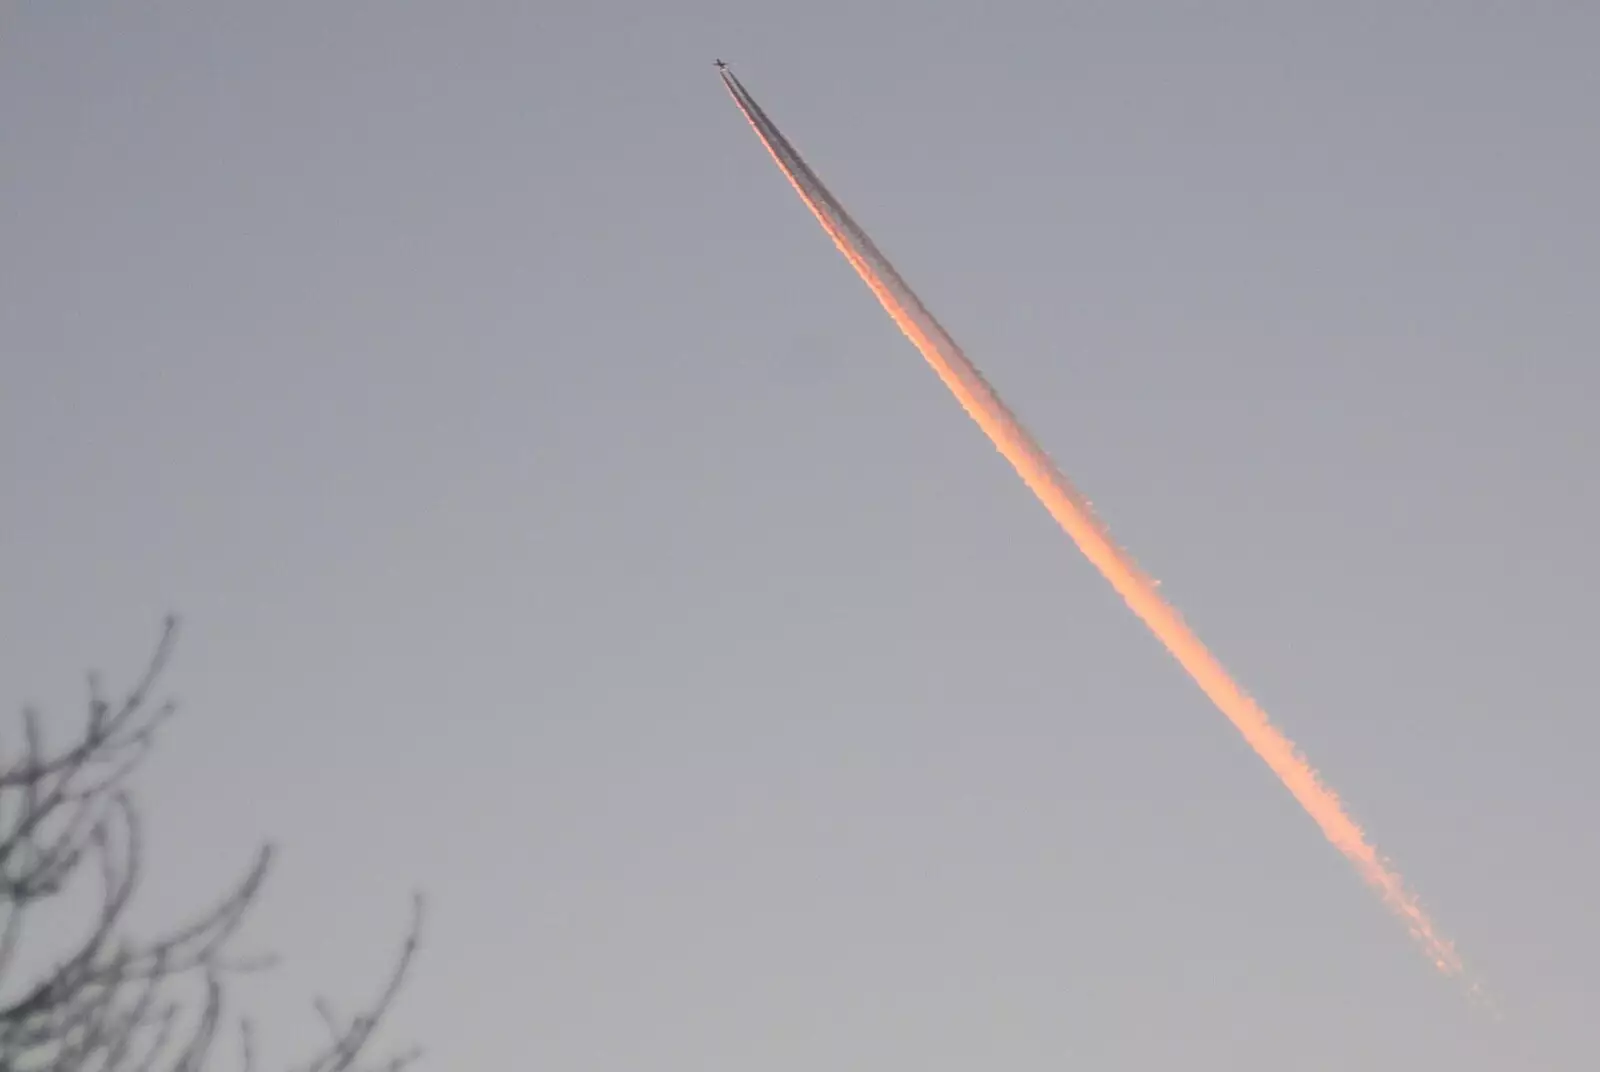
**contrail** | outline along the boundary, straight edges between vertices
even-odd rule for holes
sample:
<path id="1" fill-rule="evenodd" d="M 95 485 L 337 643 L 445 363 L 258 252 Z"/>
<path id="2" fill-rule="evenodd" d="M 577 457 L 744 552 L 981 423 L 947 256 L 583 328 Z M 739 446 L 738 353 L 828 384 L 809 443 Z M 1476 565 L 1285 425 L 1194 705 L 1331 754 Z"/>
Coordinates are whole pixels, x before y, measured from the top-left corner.
<path id="1" fill-rule="evenodd" d="M 718 61 L 721 76 L 732 97 L 779 166 L 847 260 L 961 404 L 1069 536 L 1266 763 L 1334 845 L 1404 923 L 1439 970 L 1448 975 L 1463 974 L 1463 963 L 1450 942 L 1443 938 L 1418 901 L 1298 750 L 1232 678 L 1112 536 L 1079 492 L 1020 423 L 965 354 L 730 71 Z"/>

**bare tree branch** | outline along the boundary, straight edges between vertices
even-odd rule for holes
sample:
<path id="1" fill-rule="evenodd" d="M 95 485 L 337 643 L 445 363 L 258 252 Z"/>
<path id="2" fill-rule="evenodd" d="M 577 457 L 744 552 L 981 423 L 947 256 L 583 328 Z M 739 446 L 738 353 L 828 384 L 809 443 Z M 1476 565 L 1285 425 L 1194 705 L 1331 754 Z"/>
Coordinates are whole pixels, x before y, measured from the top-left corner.
<path id="1" fill-rule="evenodd" d="M 0 1072 L 202 1072 L 224 1021 L 227 977 L 268 966 L 264 958 L 234 958 L 225 951 L 257 900 L 273 858 L 272 846 L 263 846 L 240 880 L 209 909 L 160 937 L 141 941 L 128 936 L 126 914 L 142 877 L 143 831 L 127 784 L 176 708 L 170 703 L 151 704 L 151 694 L 172 654 L 177 622 L 169 617 L 148 665 L 127 697 L 115 706 L 106 699 L 97 676 L 90 675 L 88 715 L 79 738 L 61 751 L 49 750 L 37 712 L 24 710 L 20 754 L 10 758 L 0 746 L 0 976 Z M 86 934 L 48 969 L 22 982 L 12 979 L 31 906 L 65 894 L 86 870 L 94 874 L 100 891 L 99 906 Z M 422 904 L 419 896 L 403 950 L 382 991 L 366 1012 L 343 1024 L 319 1001 L 331 1039 L 300 1067 L 297 1072 L 364 1072 L 358 1063 L 408 973 L 420 940 Z M 247 1020 L 240 1024 L 241 1068 L 256 1072 L 254 1029 Z M 417 1056 L 410 1051 L 371 1068 L 400 1070 Z"/>

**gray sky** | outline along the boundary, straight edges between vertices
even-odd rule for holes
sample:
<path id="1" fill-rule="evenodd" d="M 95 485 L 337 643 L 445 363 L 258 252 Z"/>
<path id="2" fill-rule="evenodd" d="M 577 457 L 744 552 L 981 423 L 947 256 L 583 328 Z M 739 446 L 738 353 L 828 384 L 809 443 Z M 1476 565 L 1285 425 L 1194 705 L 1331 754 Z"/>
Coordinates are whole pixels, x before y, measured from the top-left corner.
<path id="1" fill-rule="evenodd" d="M 313 1036 L 312 993 L 361 998 L 386 967 L 416 884 L 434 904 L 428 944 L 391 1036 L 427 1044 L 432 1068 L 673 1069 L 1582 1069 L 1599 1044 L 1600 865 L 1592 678 L 1599 323 L 1599 8 L 1578 4 L 1335 5 L 727 4 L 655 4 L 21 4 L 0 21 L 0 701 L 78 718 L 85 667 L 131 678 L 169 608 L 186 619 L 170 685 L 186 709 L 144 780 L 154 845 L 146 918 L 175 918 L 236 874 L 262 836 L 286 848 L 250 938 L 288 961 L 239 995 L 263 1015 L 267 1056 L 293 1057 Z M 1502 1001 L 1496 1025 L 1439 977 L 1292 800 L 1064 538 L 887 320 L 779 177 L 709 66 L 724 56 L 1230 668 L 1303 747 Z"/>

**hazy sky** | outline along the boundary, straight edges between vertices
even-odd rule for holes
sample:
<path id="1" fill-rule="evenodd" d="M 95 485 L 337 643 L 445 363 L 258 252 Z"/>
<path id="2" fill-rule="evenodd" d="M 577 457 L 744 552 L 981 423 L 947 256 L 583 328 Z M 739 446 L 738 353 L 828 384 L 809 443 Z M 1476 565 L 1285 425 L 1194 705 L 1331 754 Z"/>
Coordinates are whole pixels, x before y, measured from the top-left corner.
<path id="1" fill-rule="evenodd" d="M 0 20 L 0 704 L 80 718 L 85 668 L 128 682 L 172 609 L 186 622 L 169 683 L 185 710 L 143 779 L 154 861 L 141 919 L 176 920 L 236 875 L 265 836 L 285 850 L 249 938 L 287 963 L 238 995 L 262 1015 L 265 1057 L 292 1058 L 314 1041 L 313 993 L 354 1003 L 380 981 L 419 885 L 433 903 L 427 944 L 389 1037 L 427 1045 L 430 1069 L 673 1070 L 1581 1070 L 1600 1046 L 1600 798 L 1594 694 L 1600 302 L 1600 7 L 1582 4 L 683 3 L 18 3 Z M 1320 768 L 1502 1002 L 1497 1025 L 1439 976 L 1283 789 L 1058 531 L 829 246 L 727 98 L 709 61 L 725 57 L 1234 673 Z"/>

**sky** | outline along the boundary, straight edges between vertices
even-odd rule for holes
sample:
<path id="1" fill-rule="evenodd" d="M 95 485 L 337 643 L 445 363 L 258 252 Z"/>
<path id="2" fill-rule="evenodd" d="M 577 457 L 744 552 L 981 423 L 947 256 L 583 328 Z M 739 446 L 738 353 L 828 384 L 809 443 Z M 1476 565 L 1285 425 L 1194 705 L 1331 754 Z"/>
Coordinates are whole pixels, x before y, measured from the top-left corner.
<path id="1" fill-rule="evenodd" d="M 1600 1044 L 1600 853 L 1592 656 L 1600 327 L 1598 8 L 1576 4 L 734 3 L 196 4 L 136 5 L 16 3 L 0 21 L 0 705 L 39 704 L 59 735 L 82 713 L 86 669 L 131 683 L 170 610 L 184 621 L 167 687 L 183 708 L 140 780 L 152 864 L 138 918 L 153 928 L 206 904 L 269 838 L 283 851 L 246 939 L 285 963 L 237 989 L 278 1065 L 316 1042 L 315 994 L 352 1008 L 382 981 L 419 887 L 431 906 L 423 951 L 384 1039 L 426 1046 L 428 1068 L 721 1069 L 1580 1070 Z M 1316 765 L 1498 1000 L 1497 1021 L 1438 974 L 1279 784 L 1060 532 L 890 323 L 781 178 L 715 76 L 724 57 L 1214 651 Z"/>

